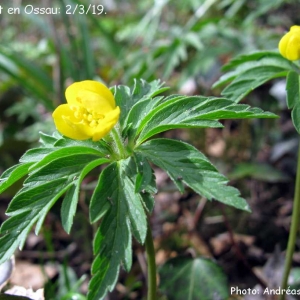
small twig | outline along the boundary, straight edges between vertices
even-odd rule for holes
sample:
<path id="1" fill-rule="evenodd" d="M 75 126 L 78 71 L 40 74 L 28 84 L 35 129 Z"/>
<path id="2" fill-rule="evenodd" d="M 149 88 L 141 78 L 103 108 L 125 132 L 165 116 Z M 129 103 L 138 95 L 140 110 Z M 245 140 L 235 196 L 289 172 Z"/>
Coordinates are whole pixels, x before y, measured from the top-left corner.
<path id="1" fill-rule="evenodd" d="M 195 212 L 193 222 L 193 230 L 195 230 L 198 223 L 203 212 L 205 206 L 207 202 L 207 199 L 205 198 L 201 198 Z"/>
<path id="2" fill-rule="evenodd" d="M 66 255 L 69 255 L 73 253 L 77 248 L 76 244 L 74 243 L 69 244 L 64 250 L 61 250 L 53 252 L 47 252 L 23 250 L 22 251 L 18 253 L 18 257 L 19 257 L 34 258 L 32 259 L 43 257 L 43 259 L 51 259 L 55 258 L 60 259 L 65 259 Z"/>

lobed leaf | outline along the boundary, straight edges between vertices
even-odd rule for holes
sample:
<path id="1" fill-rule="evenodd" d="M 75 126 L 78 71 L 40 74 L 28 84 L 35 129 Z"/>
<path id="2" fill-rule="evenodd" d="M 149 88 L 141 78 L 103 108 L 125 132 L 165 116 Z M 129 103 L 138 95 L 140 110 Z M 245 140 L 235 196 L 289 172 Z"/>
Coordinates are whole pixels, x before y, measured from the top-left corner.
<path id="1" fill-rule="evenodd" d="M 284 58 L 282 56 L 278 51 L 258 51 L 248 54 L 243 54 L 238 56 L 234 58 L 227 64 L 223 67 L 223 71 L 227 71 L 241 65 L 243 65 L 248 62 L 257 62 L 256 66 L 261 65 L 268 65 L 277 66 L 287 70 L 290 69 L 294 69 L 295 65 L 291 62 Z"/>
<path id="2" fill-rule="evenodd" d="M 232 101 L 237 102 L 241 100 L 249 93 L 269 80 L 287 76 L 288 70 L 279 67 L 273 66 L 257 66 L 252 68 L 246 72 L 239 74 L 235 78 L 222 92 L 221 94 L 227 98 L 232 99 Z"/>
<path id="3" fill-rule="evenodd" d="M 251 211 L 245 200 L 241 198 L 238 190 L 230 186 L 226 185 L 228 180 L 223 176 L 217 170 L 201 152 L 189 144 L 174 140 L 166 139 L 155 139 L 147 142 L 137 148 L 136 151 L 140 153 L 159 167 L 167 172 L 178 188 L 182 193 L 184 190 L 184 183 L 194 190 L 196 192 L 209 200 L 215 199 L 223 203 L 242 210 Z"/>
<path id="4" fill-rule="evenodd" d="M 42 148 L 36 148 L 30 149 L 27 151 L 25 153 L 20 159 L 19 161 L 22 163 L 36 163 L 41 161 L 42 160 L 49 154 L 60 149 L 61 148 L 57 148 L 49 147 L 51 148 L 44 147 L 40 147 Z M 66 149 L 65 152 L 67 152 Z"/>
<path id="5" fill-rule="evenodd" d="M 37 225 L 35 230 L 37 234 L 41 227 L 41 225 L 46 215 L 50 209 L 59 198 L 70 186 L 68 184 L 66 179 L 62 178 L 51 182 L 47 182 L 35 187 L 36 186 L 21 189 L 19 193 L 14 197 L 8 208 L 7 213 L 10 217 L 2 225 L 0 229 L 1 238 L 0 239 L 0 264 L 9 259 L 16 249 L 17 247 L 22 248 L 26 238 L 33 225 L 37 222 Z"/>
<path id="6" fill-rule="evenodd" d="M 220 98 L 211 98 L 194 96 L 192 97 L 180 97 L 166 101 L 161 104 L 154 109 L 144 119 L 137 130 L 140 134 L 137 140 L 137 144 L 140 144 L 147 139 L 156 134 L 168 130 L 178 128 L 211 127 L 222 127 L 223 125 L 217 121 L 220 119 L 257 118 L 273 118 L 277 116 L 268 112 L 264 112 L 260 109 L 256 108 L 251 108 L 247 105 L 235 104 L 231 100 Z"/>
<path id="7" fill-rule="evenodd" d="M 3 173 L 1 177 L 2 181 L 0 186 L 3 190 L 25 175 L 30 171 L 29 177 L 24 181 L 24 186 L 15 196 L 12 200 L 8 208 L 6 214 L 11 217 L 3 223 L 1 228 L 0 249 L 1 261 L 4 261 L 10 257 L 18 246 L 22 248 L 27 235 L 34 224 L 36 223 L 36 233 L 38 233 L 46 215 L 55 202 L 66 192 L 66 196 L 62 206 L 62 223 L 68 233 L 71 228 L 78 200 L 78 196 L 80 185 L 83 179 L 92 169 L 101 164 L 110 162 L 109 159 L 101 157 L 104 154 L 97 149 L 86 146 L 71 146 L 63 148 L 53 146 L 56 142 L 51 138 L 43 136 L 43 138 L 52 143 L 52 147 L 31 149 L 21 158 L 22 164 L 15 166 Z"/>
<path id="8" fill-rule="evenodd" d="M 17 181 L 23 177 L 27 174 L 28 174 L 29 168 L 32 164 L 31 162 L 27 162 L 29 163 L 24 163 L 18 164 L 8 169 L 4 172 L 2 174 L 0 178 L 0 194 Z"/>
<path id="9" fill-rule="evenodd" d="M 71 229 L 73 222 L 74 214 L 75 216 L 78 201 L 80 186 L 82 181 L 87 174 L 93 169 L 98 166 L 109 162 L 109 160 L 104 158 L 101 158 L 94 160 L 89 163 L 84 167 L 83 168 L 78 177 L 75 176 L 71 187 L 67 192 L 62 204 L 61 211 L 61 218 L 63 227 L 67 233 L 69 233 Z"/>
<path id="10" fill-rule="evenodd" d="M 103 156 L 103 154 L 97 150 L 89 147 L 81 146 L 74 146 L 70 147 L 60 148 L 61 147 L 53 148 L 42 148 L 32 149 L 28 151 L 25 155 L 25 161 L 28 161 L 28 157 L 38 157 L 37 162 L 30 169 L 31 172 L 36 171 L 40 168 L 56 160 L 56 159 L 65 158 L 78 155 L 85 155 L 89 156 L 91 160 Z M 24 160 L 24 156 L 21 159 L 22 163 Z M 40 156 L 37 155 L 40 154 Z"/>
<path id="11" fill-rule="evenodd" d="M 233 69 L 235 69 L 227 73 L 220 78 L 213 86 L 213 88 L 218 87 L 225 84 L 229 84 L 222 92 L 221 94 L 235 102 L 238 102 L 243 99 L 246 95 L 259 86 L 272 79 L 285 76 L 290 70 L 296 70 L 296 65 L 282 57 L 278 52 L 266 51 L 263 51 L 245 55 L 238 56 L 222 69 L 227 71 Z"/>
<path id="12" fill-rule="evenodd" d="M 122 262 L 126 270 L 130 269 L 132 263 L 131 232 L 141 244 L 145 241 L 147 226 L 146 216 L 144 211 L 140 194 L 135 192 L 135 185 L 129 175 L 131 158 L 112 163 L 102 171 L 92 197 L 90 205 L 90 218 L 92 223 L 104 217 L 94 239 L 94 252 L 96 256 L 92 268 L 93 279 L 90 281 L 88 299 L 92 300 L 103 299 L 107 292 L 112 290 L 115 286 L 119 271 L 120 266 Z"/>
<path id="13" fill-rule="evenodd" d="M 49 162 L 44 162 L 42 161 L 40 165 L 38 163 L 36 168 L 25 181 L 24 184 L 26 186 L 33 183 L 37 183 L 41 182 L 50 181 L 60 178 L 70 178 L 70 180 L 74 180 L 76 175 L 80 173 L 87 164 L 94 160 L 99 159 L 99 156 L 94 154 L 80 153 L 75 154 L 64 157 L 61 157 L 53 159 Z"/>

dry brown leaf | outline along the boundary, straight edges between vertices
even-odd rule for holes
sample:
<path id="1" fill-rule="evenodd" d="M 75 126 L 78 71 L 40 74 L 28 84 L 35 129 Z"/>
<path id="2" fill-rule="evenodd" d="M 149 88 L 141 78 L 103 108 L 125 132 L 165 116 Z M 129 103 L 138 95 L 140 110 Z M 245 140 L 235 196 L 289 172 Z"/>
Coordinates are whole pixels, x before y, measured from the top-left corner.
<path id="1" fill-rule="evenodd" d="M 229 249 L 232 245 L 232 242 L 230 236 L 228 232 L 227 232 L 220 234 L 215 237 L 210 239 L 210 242 L 212 246 L 215 255 L 219 255 L 223 253 Z M 234 234 L 233 236 L 236 243 L 241 243 L 250 246 L 254 243 L 256 237 L 252 236 L 242 235 L 238 234 Z"/>
<path id="2" fill-rule="evenodd" d="M 32 288 L 35 290 L 42 288 L 48 277 L 48 278 L 52 278 L 57 272 L 56 266 L 50 265 L 46 265 L 42 267 L 38 265 L 23 261 L 16 261 L 15 270 L 11 277 L 10 282 L 12 285 L 21 286 L 28 288 Z M 44 268 L 44 273 L 43 271 Z"/>

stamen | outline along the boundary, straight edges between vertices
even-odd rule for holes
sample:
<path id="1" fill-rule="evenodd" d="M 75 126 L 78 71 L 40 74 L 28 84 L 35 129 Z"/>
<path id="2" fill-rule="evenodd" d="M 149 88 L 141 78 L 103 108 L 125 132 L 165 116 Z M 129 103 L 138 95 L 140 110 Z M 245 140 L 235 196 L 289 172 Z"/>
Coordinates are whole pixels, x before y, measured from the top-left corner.
<path id="1" fill-rule="evenodd" d="M 78 105 L 70 105 L 71 110 L 74 111 L 74 117 L 80 121 L 80 123 L 85 124 L 93 128 L 99 125 L 99 121 L 105 118 L 105 115 L 102 114 L 94 111 L 91 109 L 86 109 L 85 107 Z M 76 100 L 80 101 L 82 100 L 78 97 L 77 96 Z"/>
<path id="2" fill-rule="evenodd" d="M 104 115 L 97 112 L 93 112 L 93 118 L 96 119 L 104 119 Z"/>

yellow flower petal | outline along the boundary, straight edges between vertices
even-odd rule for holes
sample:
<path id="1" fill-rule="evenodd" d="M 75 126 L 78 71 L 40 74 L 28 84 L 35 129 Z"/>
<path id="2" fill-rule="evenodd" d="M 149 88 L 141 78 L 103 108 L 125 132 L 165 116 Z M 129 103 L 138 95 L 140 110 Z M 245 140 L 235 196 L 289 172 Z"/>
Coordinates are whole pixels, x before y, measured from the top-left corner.
<path id="1" fill-rule="evenodd" d="M 52 115 L 54 120 L 55 125 L 58 131 L 62 134 L 72 139 L 81 140 L 89 139 L 91 137 L 82 131 L 78 125 L 77 123 L 76 125 L 77 120 L 74 118 L 73 113 L 68 104 L 63 104 L 65 105 L 61 105 L 56 108 Z"/>
<path id="2" fill-rule="evenodd" d="M 291 27 L 289 32 L 284 35 L 280 41 L 278 47 L 280 52 L 282 56 L 292 61 L 300 59 L 300 26 L 295 25 Z"/>
<path id="3" fill-rule="evenodd" d="M 82 93 L 82 91 L 87 91 L 92 92 L 103 97 L 109 103 L 110 103 L 111 107 L 115 107 L 115 100 L 113 95 L 109 89 L 104 85 L 101 83 L 96 81 L 86 80 L 85 81 L 77 82 L 74 83 L 67 88 L 65 94 L 68 104 L 81 104 L 78 101 L 79 93 Z"/>
<path id="4" fill-rule="evenodd" d="M 96 111 L 100 111 L 104 113 L 111 111 L 114 107 L 115 109 L 115 105 L 111 105 L 111 103 L 105 98 L 100 95 L 95 93 L 88 90 L 81 90 L 78 92 L 78 96 L 81 100 L 82 106 L 87 107 L 85 108 L 91 109 Z"/>
<path id="5" fill-rule="evenodd" d="M 116 107 L 116 108 L 106 115 L 105 118 L 100 121 L 99 122 L 98 126 L 95 128 L 93 136 L 93 141 L 95 141 L 99 140 L 109 132 L 114 126 L 117 122 L 119 118 L 120 114 L 120 110 L 119 107 Z"/>

